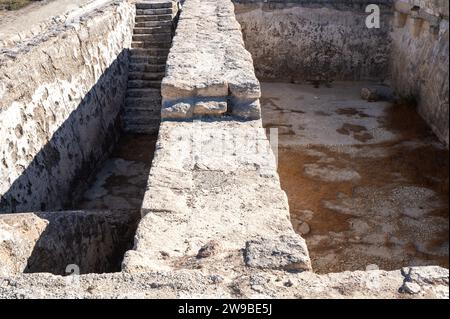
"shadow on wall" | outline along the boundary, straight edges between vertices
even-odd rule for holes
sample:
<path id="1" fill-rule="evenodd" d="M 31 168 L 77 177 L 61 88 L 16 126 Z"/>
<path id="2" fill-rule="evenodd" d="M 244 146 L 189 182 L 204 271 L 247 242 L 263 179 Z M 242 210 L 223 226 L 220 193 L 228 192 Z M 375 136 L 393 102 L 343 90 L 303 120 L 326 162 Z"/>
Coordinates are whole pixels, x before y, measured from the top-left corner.
<path id="1" fill-rule="evenodd" d="M 84 97 L 76 108 L 56 131 L 44 147 L 38 152 L 29 165 L 10 187 L 7 192 L 1 195 L 0 202 L 0 213 L 13 213 L 30 211 L 61 210 L 69 207 L 79 198 L 91 179 L 93 173 L 109 155 L 112 151 L 119 137 L 120 124 L 118 116 L 125 98 L 128 74 L 128 49 L 124 49 L 102 75 L 97 82 Z"/>
<path id="2" fill-rule="evenodd" d="M 49 223 L 37 241 L 27 262 L 25 273 L 47 272 L 57 275 L 69 274 L 73 271 L 83 274 L 90 273 L 99 273 L 120 272 L 122 260 L 126 251 L 133 248 L 134 235 L 140 218 L 139 210 L 131 211 L 116 211 L 74 211 L 55 213 L 36 213 L 37 216 L 48 221 Z"/>

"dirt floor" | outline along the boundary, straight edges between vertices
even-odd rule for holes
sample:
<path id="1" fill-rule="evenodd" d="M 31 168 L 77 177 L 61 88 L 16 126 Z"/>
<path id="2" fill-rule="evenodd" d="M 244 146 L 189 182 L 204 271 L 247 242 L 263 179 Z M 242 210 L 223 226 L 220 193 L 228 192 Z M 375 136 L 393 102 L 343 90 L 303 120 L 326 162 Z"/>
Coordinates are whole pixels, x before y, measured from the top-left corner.
<path id="1" fill-rule="evenodd" d="M 6 10 L 0 10 L 0 39 L 6 35 L 14 34 L 29 30 L 34 26 L 54 16 L 57 16 L 63 14 L 68 11 L 75 9 L 82 5 L 92 1 L 93 0 L 45 0 L 41 1 L 32 1 L 24 7 L 17 10 L 10 11 Z"/>
<path id="2" fill-rule="evenodd" d="M 376 102 L 370 103 L 360 99 L 360 90 L 368 83 L 336 83 L 331 88 L 281 83 L 262 83 L 263 124 L 267 127 L 279 127 L 279 170 L 282 186 L 288 195 L 293 227 L 306 238 L 315 273 L 325 273 L 376 268 L 391 270 L 414 265 L 440 265 L 448 268 L 448 176 L 449 154 L 445 147 L 437 140 L 411 105 Z"/>
<path id="3" fill-rule="evenodd" d="M 131 209 L 138 210 L 141 208 L 153 157 L 157 136 L 125 134 L 121 137 L 115 150 L 111 156 L 98 171 L 92 183 L 85 193 L 83 198 L 77 205 L 76 209 L 100 209 L 123 210 Z"/>

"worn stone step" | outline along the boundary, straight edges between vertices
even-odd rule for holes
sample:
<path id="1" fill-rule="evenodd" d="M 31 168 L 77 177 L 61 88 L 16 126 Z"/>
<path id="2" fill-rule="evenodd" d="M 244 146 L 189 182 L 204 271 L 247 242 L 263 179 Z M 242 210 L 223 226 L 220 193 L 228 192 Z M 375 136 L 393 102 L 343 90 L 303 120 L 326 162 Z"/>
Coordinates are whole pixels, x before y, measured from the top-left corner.
<path id="1" fill-rule="evenodd" d="M 128 88 L 156 88 L 160 89 L 161 87 L 161 81 L 159 80 L 129 80 L 128 83 Z"/>
<path id="2" fill-rule="evenodd" d="M 164 2 L 150 2 L 152 3 L 146 2 L 139 2 L 135 3 L 136 9 L 155 9 L 168 8 L 172 8 L 172 1 L 166 1 Z"/>
<path id="3" fill-rule="evenodd" d="M 130 65 L 141 64 L 165 64 L 167 60 L 167 54 L 149 55 L 143 55 L 135 54 L 137 55 L 132 55 L 130 58 Z"/>
<path id="4" fill-rule="evenodd" d="M 133 49 L 170 49 L 172 45 L 172 43 L 170 42 L 165 43 L 157 42 L 152 42 L 154 41 L 148 42 L 138 42 L 134 41 L 136 42 L 132 42 L 131 47 Z"/>
<path id="5" fill-rule="evenodd" d="M 125 108 L 122 113 L 123 119 L 131 123 L 145 123 L 153 119 L 157 119 L 160 120 L 161 116 L 161 109 L 155 109 L 157 108 L 151 109 L 129 108 Z M 143 119 L 142 121 L 138 119 Z"/>
<path id="6" fill-rule="evenodd" d="M 123 115 L 122 119 L 125 127 L 131 125 L 131 126 L 138 125 L 145 125 L 155 127 L 159 127 L 161 120 L 159 117 L 147 117 L 129 116 Z"/>
<path id="7" fill-rule="evenodd" d="M 172 28 L 172 26 L 170 25 L 165 25 L 165 26 L 145 27 L 136 27 L 133 29 L 133 33 L 137 35 L 149 35 L 165 33 L 171 34 Z"/>
<path id="8" fill-rule="evenodd" d="M 145 34 L 134 34 L 132 37 L 132 41 L 145 42 L 150 42 L 167 43 L 172 41 L 172 35 L 169 31 L 165 33 Z"/>
<path id="9" fill-rule="evenodd" d="M 159 56 L 159 57 L 163 56 L 167 57 L 168 54 L 170 50 L 170 48 L 132 48 L 130 51 L 132 57 L 139 56 L 147 57 L 152 56 Z"/>
<path id="10" fill-rule="evenodd" d="M 151 28 L 156 27 L 154 28 L 163 27 L 172 27 L 172 20 L 170 19 L 171 20 L 161 21 L 151 21 L 139 22 L 135 22 L 134 28 Z"/>
<path id="11" fill-rule="evenodd" d="M 172 15 L 173 11 L 172 8 L 158 8 L 156 9 L 136 9 L 136 16 L 145 15 Z"/>
<path id="12" fill-rule="evenodd" d="M 162 101 L 160 96 L 158 97 L 154 96 L 156 97 L 137 98 L 131 97 L 126 98 L 125 105 L 124 107 L 127 108 L 150 109 L 156 109 L 160 110 L 161 108 Z"/>
<path id="13" fill-rule="evenodd" d="M 128 88 L 126 94 L 126 98 L 160 98 L 161 95 L 160 88 Z"/>
<path id="14" fill-rule="evenodd" d="M 160 117 L 161 109 L 161 103 L 158 104 L 154 103 L 149 103 L 142 106 L 129 105 L 125 105 L 123 109 L 124 113 L 131 113 L 135 112 L 137 113 L 141 112 L 147 114 L 155 114 L 159 117 Z"/>
<path id="15" fill-rule="evenodd" d="M 173 18 L 172 15 L 173 14 L 163 14 L 161 15 L 136 15 L 135 18 L 135 23 L 145 22 L 152 21 L 169 21 L 171 22 Z"/>
<path id="16" fill-rule="evenodd" d="M 127 133 L 142 134 L 148 134 L 150 135 L 157 134 L 159 130 L 159 122 L 158 125 L 153 126 L 145 125 L 130 124 L 124 125 L 123 130 L 123 131 Z"/>
<path id="17" fill-rule="evenodd" d="M 170 48 L 162 48 L 154 47 L 152 48 L 131 48 L 130 53 L 130 57 L 164 57 L 162 56 L 167 57 L 170 51 Z"/>
<path id="18" fill-rule="evenodd" d="M 163 73 L 164 75 L 166 66 L 165 64 L 159 64 L 141 63 L 130 63 L 129 66 L 129 72 L 146 72 Z"/>
<path id="19" fill-rule="evenodd" d="M 128 75 L 128 80 L 156 80 L 161 81 L 163 77 L 164 79 L 165 73 L 166 72 L 130 72 Z"/>

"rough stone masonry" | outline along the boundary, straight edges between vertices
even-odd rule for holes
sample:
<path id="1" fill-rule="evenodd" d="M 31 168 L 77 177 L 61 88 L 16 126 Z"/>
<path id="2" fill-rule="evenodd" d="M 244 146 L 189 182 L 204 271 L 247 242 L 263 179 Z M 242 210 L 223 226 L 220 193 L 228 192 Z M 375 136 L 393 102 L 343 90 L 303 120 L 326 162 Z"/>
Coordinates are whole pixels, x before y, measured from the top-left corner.
<path id="1" fill-rule="evenodd" d="M 0 256 L 9 262 L 0 276 L 0 298 L 257 298 L 266 297 L 289 298 L 448 298 L 449 270 L 439 267 L 408 267 L 390 272 L 378 270 L 319 275 L 312 272 L 307 248 L 303 239 L 295 233 L 289 220 L 289 209 L 286 195 L 280 186 L 275 157 L 261 124 L 259 103 L 260 87 L 255 75 L 251 55 L 245 50 L 239 25 L 235 18 L 231 0 L 186 0 L 169 56 L 162 86 L 162 120 L 155 155 L 142 206 L 142 218 L 135 236 L 135 246 L 125 254 L 121 272 L 62 277 L 45 273 L 22 274 L 27 256 L 49 224 L 37 214 L 22 214 L 20 220 L 11 219 L 11 214 L 0 217 Z M 119 41 L 113 41 L 109 57 L 113 57 L 120 51 L 118 42 L 125 47 L 130 44 L 134 7 L 125 0 L 102 7 L 100 14 L 83 16 L 88 25 L 96 25 L 100 16 L 107 20 L 114 16 L 118 21 L 106 25 L 125 26 Z M 92 77 L 101 73 L 96 63 L 92 63 L 86 72 Z M 70 73 L 69 65 L 60 63 L 56 69 Z M 25 59 L 27 53 L 18 51 L 17 60 Z M 82 28 L 70 31 L 77 35 L 86 29 Z M 6 133 L 12 136 L 14 127 L 9 127 Z M 99 52 L 91 47 L 86 52 Z M 26 91 L 32 96 L 34 87 Z M 64 40 L 63 30 L 57 33 Z M 116 39 L 112 32 L 107 39 Z M 47 60 L 55 60 L 51 54 Z M 93 29 L 88 34 L 97 34 Z"/>

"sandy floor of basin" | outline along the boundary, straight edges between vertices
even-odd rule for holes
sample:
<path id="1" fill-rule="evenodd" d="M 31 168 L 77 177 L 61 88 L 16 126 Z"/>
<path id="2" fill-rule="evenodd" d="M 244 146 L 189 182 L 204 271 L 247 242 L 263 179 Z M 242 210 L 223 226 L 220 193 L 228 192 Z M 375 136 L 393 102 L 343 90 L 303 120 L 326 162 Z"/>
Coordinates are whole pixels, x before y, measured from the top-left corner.
<path id="1" fill-rule="evenodd" d="M 136 209 L 140 209 L 145 191 L 155 148 L 156 136 L 126 134 L 121 137 L 115 150 L 111 156 L 103 165 L 96 175 L 88 190 L 84 193 L 84 197 L 78 205 L 77 209 L 114 209 L 119 210 Z"/>
<path id="2" fill-rule="evenodd" d="M 337 272 L 347 270 L 364 270 L 369 266 L 389 270 L 412 265 L 439 265 L 448 267 L 448 152 L 437 140 L 411 106 L 405 105 L 392 105 L 386 102 L 367 102 L 360 99 L 360 90 L 367 83 L 334 83 L 331 88 L 281 83 L 262 83 L 263 126 L 279 129 L 279 170 L 282 186 L 288 195 L 293 225 L 306 239 L 311 256 L 314 270 L 319 273 Z"/>

